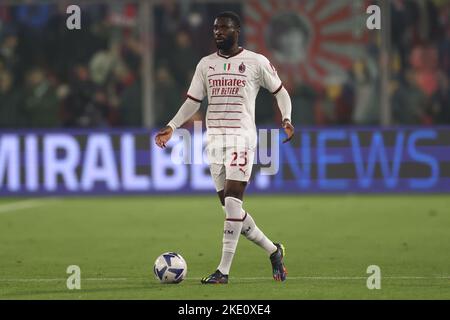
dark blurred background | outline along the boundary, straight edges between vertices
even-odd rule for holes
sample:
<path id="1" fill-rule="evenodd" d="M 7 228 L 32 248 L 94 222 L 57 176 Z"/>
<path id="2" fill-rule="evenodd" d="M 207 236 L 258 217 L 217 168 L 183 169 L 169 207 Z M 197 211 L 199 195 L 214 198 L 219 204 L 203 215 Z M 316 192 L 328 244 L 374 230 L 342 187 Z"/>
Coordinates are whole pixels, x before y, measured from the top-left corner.
<path id="1" fill-rule="evenodd" d="M 196 65 L 201 57 L 215 51 L 212 35 L 212 24 L 215 15 L 224 10 L 233 10 L 241 15 L 243 22 L 241 45 L 266 55 L 276 67 L 293 100 L 293 122 L 302 125 L 417 125 L 450 124 L 449 82 L 450 72 L 450 0 L 351 1 L 347 0 L 309 1 L 73 1 L 7 1 L 0 2 L 0 128 L 137 127 L 152 127 L 165 125 L 176 112 L 184 100 Z M 257 124 L 264 125 L 280 121 L 274 98 L 266 90 L 261 90 L 257 102 Z M 381 30 L 368 30 L 366 26 L 366 7 L 371 4 L 381 5 L 384 22 Z M 81 30 L 69 30 L 66 26 L 66 9 L 72 3 L 81 7 Z M 193 117 L 200 120 L 204 109 Z"/>

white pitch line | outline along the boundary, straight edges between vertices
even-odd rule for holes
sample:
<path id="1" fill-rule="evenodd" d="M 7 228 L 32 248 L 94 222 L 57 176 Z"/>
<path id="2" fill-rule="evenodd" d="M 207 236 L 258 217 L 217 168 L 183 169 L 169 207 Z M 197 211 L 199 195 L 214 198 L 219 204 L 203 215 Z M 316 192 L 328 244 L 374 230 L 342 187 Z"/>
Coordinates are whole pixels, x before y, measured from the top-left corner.
<path id="1" fill-rule="evenodd" d="M 303 276 L 291 277 L 287 276 L 287 279 L 296 280 L 362 280 L 362 279 L 366 280 L 368 277 L 338 276 Z M 450 279 L 450 276 L 438 276 L 434 277 L 418 276 L 382 276 L 381 279 L 403 279 L 407 280 L 422 279 Z M 241 280 L 266 280 L 273 279 L 270 277 L 240 277 L 242 278 L 237 277 L 232 279 Z M 186 278 L 189 279 L 194 279 L 192 278 Z"/>
<path id="2" fill-rule="evenodd" d="M 0 213 L 5 213 L 22 210 L 36 208 L 42 206 L 54 201 L 56 200 L 53 198 L 47 198 L 45 199 L 30 199 L 3 204 L 0 204 Z"/>
<path id="3" fill-rule="evenodd" d="M 291 277 L 287 276 L 287 280 L 365 280 L 369 277 L 361 277 L 343 276 L 339 277 L 327 276 L 303 276 Z M 426 279 L 430 280 L 433 279 L 450 279 L 450 276 L 438 276 L 434 277 L 416 276 L 385 276 L 381 279 L 401 279 L 405 280 Z M 271 277 L 237 277 L 231 279 L 235 280 L 269 280 L 274 279 Z M 198 278 L 185 278 L 188 280 L 195 280 Z"/>
<path id="4" fill-rule="evenodd" d="M 46 278 L 40 279 L 34 279 L 30 278 L 18 279 L 10 278 L 12 279 L 0 279 L 0 282 L 56 282 L 65 281 L 68 279 L 64 278 L 50 278 L 44 279 Z M 120 281 L 128 281 L 131 279 L 123 278 L 81 278 L 82 281 L 107 281 L 111 282 Z"/>
<path id="5" fill-rule="evenodd" d="M 336 276 L 305 276 L 289 277 L 288 275 L 287 280 L 364 280 L 368 277 Z M 386 276 L 381 279 L 414 280 L 450 280 L 450 276 Z M 12 278 L 10 279 L 0 279 L 0 282 L 63 282 L 67 280 L 66 278 L 44 278 L 40 279 L 26 278 Z M 130 281 L 144 281 L 151 280 L 152 276 L 148 278 L 81 278 L 81 281 L 117 282 Z M 250 280 L 272 280 L 272 277 L 236 277 L 231 280 L 241 281 Z M 200 278 L 195 278 L 189 277 L 185 280 L 199 280 Z"/>

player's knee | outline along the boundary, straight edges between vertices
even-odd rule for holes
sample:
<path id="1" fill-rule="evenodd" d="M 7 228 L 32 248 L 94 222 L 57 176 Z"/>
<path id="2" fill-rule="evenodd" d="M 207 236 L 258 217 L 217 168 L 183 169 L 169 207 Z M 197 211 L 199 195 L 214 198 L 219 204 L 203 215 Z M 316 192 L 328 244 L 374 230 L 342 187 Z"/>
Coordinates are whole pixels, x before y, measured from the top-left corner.
<path id="1" fill-rule="evenodd" d="M 242 193 L 236 190 L 227 190 L 227 191 L 224 195 L 224 199 L 228 197 L 236 198 L 237 199 L 242 200 Z"/>
<path id="2" fill-rule="evenodd" d="M 225 197 L 225 208 L 227 219 L 242 219 L 242 202 L 240 199 L 233 197 Z"/>
<path id="3" fill-rule="evenodd" d="M 224 192 L 224 198 L 229 197 L 237 198 L 238 199 L 242 201 L 243 196 L 246 184 L 245 182 L 241 182 L 237 183 L 233 182 L 229 182 L 228 184 L 227 182 Z"/>

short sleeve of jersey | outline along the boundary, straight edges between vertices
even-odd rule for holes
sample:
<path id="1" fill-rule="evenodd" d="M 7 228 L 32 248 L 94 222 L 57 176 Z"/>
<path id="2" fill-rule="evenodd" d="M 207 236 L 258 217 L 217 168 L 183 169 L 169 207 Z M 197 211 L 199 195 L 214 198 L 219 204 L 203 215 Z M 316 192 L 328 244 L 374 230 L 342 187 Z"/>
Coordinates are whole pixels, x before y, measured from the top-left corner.
<path id="1" fill-rule="evenodd" d="M 198 63 L 187 94 L 189 98 L 193 99 L 194 101 L 201 102 L 206 95 L 206 89 L 205 78 L 202 60 Z"/>
<path id="2" fill-rule="evenodd" d="M 279 77 L 275 68 L 270 62 L 267 58 L 261 55 L 259 60 L 260 62 L 260 85 L 265 88 L 272 93 L 276 93 L 280 90 L 282 86 L 282 82 Z"/>

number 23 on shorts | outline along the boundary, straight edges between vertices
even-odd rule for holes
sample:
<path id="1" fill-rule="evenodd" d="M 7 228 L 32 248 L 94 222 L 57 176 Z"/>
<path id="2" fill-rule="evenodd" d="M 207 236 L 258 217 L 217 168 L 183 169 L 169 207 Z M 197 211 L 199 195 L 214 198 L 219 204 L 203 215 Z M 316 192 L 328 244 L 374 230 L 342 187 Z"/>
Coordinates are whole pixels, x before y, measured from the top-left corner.
<path id="1" fill-rule="evenodd" d="M 232 159 L 230 165 L 231 167 L 236 166 L 244 167 L 247 165 L 248 161 L 247 151 L 243 151 L 239 152 L 232 152 Z"/>

